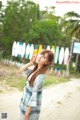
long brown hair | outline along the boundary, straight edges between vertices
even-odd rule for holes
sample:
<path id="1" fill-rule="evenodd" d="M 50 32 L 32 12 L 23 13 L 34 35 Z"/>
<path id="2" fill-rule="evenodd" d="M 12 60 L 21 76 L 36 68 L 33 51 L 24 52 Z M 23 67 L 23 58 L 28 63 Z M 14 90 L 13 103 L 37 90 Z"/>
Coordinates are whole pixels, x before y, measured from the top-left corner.
<path id="1" fill-rule="evenodd" d="M 38 64 L 36 63 L 34 69 L 30 72 L 30 74 L 28 75 L 28 78 L 33 72 L 35 72 L 32 76 L 29 82 L 30 85 L 32 87 L 36 77 L 40 74 L 44 74 L 50 66 L 53 63 L 54 55 L 52 51 L 46 49 L 41 52 L 40 54 L 43 54 L 43 55 L 45 54 L 48 53 L 48 61 L 49 61 L 49 64 L 46 65 L 44 65 L 39 70 L 36 69 L 38 68 Z M 37 70 L 37 71 L 36 70 Z M 36 71 L 36 72 L 35 71 Z"/>

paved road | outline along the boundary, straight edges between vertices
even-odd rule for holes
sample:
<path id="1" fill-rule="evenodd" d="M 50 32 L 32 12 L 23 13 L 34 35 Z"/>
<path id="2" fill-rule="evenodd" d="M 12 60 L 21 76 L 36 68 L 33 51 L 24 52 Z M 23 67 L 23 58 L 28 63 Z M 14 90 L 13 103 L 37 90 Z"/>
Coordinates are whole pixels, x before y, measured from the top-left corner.
<path id="1" fill-rule="evenodd" d="M 43 90 L 42 109 L 41 110 L 40 119 L 38 120 L 80 120 L 80 80 L 74 80 L 74 79 L 71 81 L 66 83 L 58 84 L 60 85 L 51 86 Z M 10 92 L 5 94 L 0 94 L 0 110 L 1 114 L 3 112 L 7 112 L 8 116 L 8 119 L 6 120 L 19 120 L 19 104 L 22 93 L 18 91 L 17 90 L 14 94 L 14 92 Z"/>

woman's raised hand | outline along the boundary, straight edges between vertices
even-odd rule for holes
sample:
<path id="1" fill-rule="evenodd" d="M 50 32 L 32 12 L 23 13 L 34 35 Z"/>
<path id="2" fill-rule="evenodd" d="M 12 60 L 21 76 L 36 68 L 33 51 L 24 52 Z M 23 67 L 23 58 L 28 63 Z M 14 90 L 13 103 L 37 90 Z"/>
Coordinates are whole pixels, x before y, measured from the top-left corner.
<path id="1" fill-rule="evenodd" d="M 36 56 L 38 55 L 33 55 L 31 59 L 30 58 L 30 63 L 34 64 L 36 60 Z"/>

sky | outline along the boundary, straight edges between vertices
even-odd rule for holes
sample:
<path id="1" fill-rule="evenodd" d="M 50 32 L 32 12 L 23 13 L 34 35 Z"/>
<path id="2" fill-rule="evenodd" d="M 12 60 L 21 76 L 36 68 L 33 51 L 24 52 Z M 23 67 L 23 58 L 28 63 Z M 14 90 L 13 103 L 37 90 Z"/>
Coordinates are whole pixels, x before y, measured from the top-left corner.
<path id="1" fill-rule="evenodd" d="M 56 7 L 55 10 L 55 14 L 61 16 L 62 16 L 67 12 L 73 11 L 79 14 L 80 14 L 80 0 L 30 0 L 36 3 L 39 3 L 41 11 L 42 10 L 46 9 L 45 8 L 45 6 L 51 7 L 49 6 L 55 6 Z M 6 0 L 2 0 L 3 4 L 6 4 Z"/>

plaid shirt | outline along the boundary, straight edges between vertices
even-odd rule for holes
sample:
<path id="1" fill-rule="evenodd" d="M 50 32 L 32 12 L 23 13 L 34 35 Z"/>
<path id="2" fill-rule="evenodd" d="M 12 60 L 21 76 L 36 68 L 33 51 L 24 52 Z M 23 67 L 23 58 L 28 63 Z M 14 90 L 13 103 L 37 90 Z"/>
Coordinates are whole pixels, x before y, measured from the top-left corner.
<path id="1" fill-rule="evenodd" d="M 23 93 L 21 100 L 20 106 L 21 110 L 26 111 L 27 106 L 32 106 L 32 107 L 37 109 L 35 110 L 40 110 L 42 95 L 42 91 L 45 78 L 45 75 L 43 74 L 41 74 L 37 76 L 34 82 L 33 87 L 30 87 L 29 82 L 29 78 L 30 80 L 31 74 L 29 77 L 25 85 Z"/>

